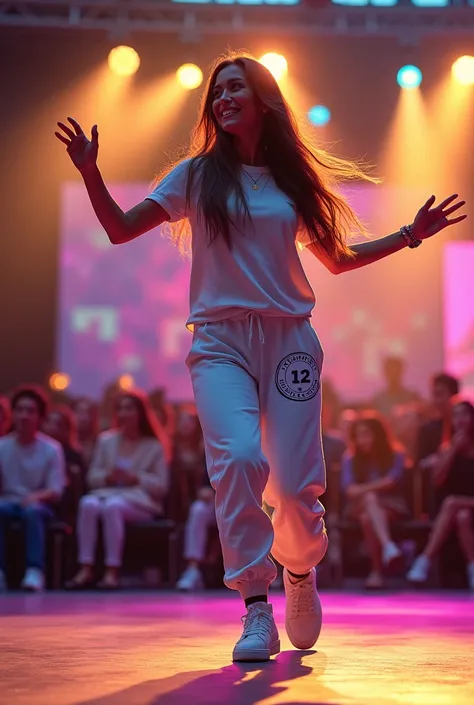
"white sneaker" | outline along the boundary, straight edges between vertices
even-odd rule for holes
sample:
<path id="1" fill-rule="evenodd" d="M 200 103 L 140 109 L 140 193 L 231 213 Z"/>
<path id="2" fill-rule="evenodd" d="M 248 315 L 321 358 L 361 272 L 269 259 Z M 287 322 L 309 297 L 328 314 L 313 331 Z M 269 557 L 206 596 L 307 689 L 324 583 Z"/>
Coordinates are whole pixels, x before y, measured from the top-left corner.
<path id="1" fill-rule="evenodd" d="M 0 593 L 5 593 L 8 589 L 7 581 L 6 576 L 3 570 L 0 570 Z"/>
<path id="2" fill-rule="evenodd" d="M 382 559 L 385 570 L 389 573 L 397 573 L 403 570 L 403 565 L 404 559 L 403 554 L 394 542 L 390 542 L 384 546 L 382 554 Z"/>
<path id="3" fill-rule="evenodd" d="M 285 625 L 288 636 L 292 644 L 299 649 L 310 649 L 316 642 L 320 634 L 322 623 L 322 608 L 316 585 L 316 571 L 314 567 L 307 577 L 301 580 L 293 579 L 285 568 L 283 573 L 284 585 L 286 596 L 286 604 Z"/>
<path id="4" fill-rule="evenodd" d="M 272 605 L 264 602 L 258 602 L 249 606 L 247 613 L 242 619 L 244 626 L 242 635 L 235 646 L 232 657 L 234 661 L 242 661 L 253 662 L 268 661 L 270 656 L 279 653 L 280 649 L 280 643 L 278 631 L 274 620 Z"/>
<path id="5" fill-rule="evenodd" d="M 40 592 L 44 590 L 45 584 L 45 580 L 44 575 L 42 571 L 36 568 L 28 568 L 22 581 L 21 586 L 23 590 L 34 592 Z"/>
<path id="6" fill-rule="evenodd" d="M 176 585 L 177 589 L 183 591 L 192 591 L 199 590 L 203 588 L 203 581 L 202 577 L 201 572 L 197 566 L 190 565 L 184 572 L 179 580 Z"/>
<path id="7" fill-rule="evenodd" d="M 428 579 L 431 563 L 430 559 L 426 556 L 422 554 L 415 560 L 411 568 L 408 572 L 406 576 L 407 580 L 414 583 L 424 583 Z"/>
<path id="8" fill-rule="evenodd" d="M 468 564 L 467 569 L 468 577 L 469 589 L 474 592 L 474 562 L 472 562 Z"/>

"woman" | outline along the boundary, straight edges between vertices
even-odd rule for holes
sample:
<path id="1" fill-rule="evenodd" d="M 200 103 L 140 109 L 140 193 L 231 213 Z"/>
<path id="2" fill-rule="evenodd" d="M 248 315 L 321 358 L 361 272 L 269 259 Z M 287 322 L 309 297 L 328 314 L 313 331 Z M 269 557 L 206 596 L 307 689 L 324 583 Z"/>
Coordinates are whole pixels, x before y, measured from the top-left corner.
<path id="1" fill-rule="evenodd" d="M 80 397 L 74 401 L 72 407 L 76 419 L 78 443 L 87 468 L 90 466 L 92 459 L 99 430 L 99 423 L 98 406 L 93 400 L 86 397 Z"/>
<path id="2" fill-rule="evenodd" d="M 44 432 L 61 444 L 64 454 L 66 473 L 66 487 L 60 503 L 60 513 L 63 520 L 73 525 L 76 520 L 79 501 L 85 491 L 86 466 L 78 445 L 76 420 L 72 410 L 64 405 L 57 405 L 50 410 L 43 428 Z"/>
<path id="3" fill-rule="evenodd" d="M 452 531 L 456 529 L 462 550 L 466 558 L 469 588 L 474 591 L 474 419 L 474 406 L 470 402 L 456 400 L 452 410 L 452 431 L 450 440 L 443 447 L 434 468 L 434 481 L 440 489 L 442 500 L 441 508 L 436 518 L 425 550 L 415 561 L 406 578 L 415 584 L 427 581 L 432 561 L 439 552 Z"/>
<path id="4" fill-rule="evenodd" d="M 322 619 L 314 568 L 322 558 L 328 545 L 319 496 L 324 492 L 325 474 L 320 439 L 320 380 L 323 352 L 309 320 L 315 299 L 297 253 L 296 238 L 334 273 L 356 269 L 429 237 L 448 225 L 447 216 L 462 206 L 452 196 L 435 209 L 433 196 L 418 213 L 412 226 L 380 240 L 348 247 L 346 240 L 347 231 L 360 226 L 356 215 L 332 187 L 340 178 L 367 178 L 355 165 L 333 158 L 305 142 L 274 78 L 266 68 L 250 57 L 233 55 L 217 62 L 211 72 L 189 158 L 176 165 L 143 202 L 124 213 L 111 197 L 97 168 L 98 130 L 94 125 L 90 142 L 77 122 L 68 117 L 71 127 L 60 123 L 56 135 L 81 173 L 99 221 L 114 244 L 125 243 L 163 223 L 183 221 L 184 227 L 173 229 L 176 241 L 184 245 L 192 234 L 191 313 L 187 324 L 194 329 L 192 346 L 187 361 L 205 441 L 208 471 L 216 494 L 216 514 L 223 550 L 226 586 L 239 591 L 248 609 L 242 634 L 232 654 L 235 660 L 265 660 L 279 651 L 279 636 L 266 595 L 277 572 L 269 552 L 285 567 L 286 627 L 292 642 L 298 648 L 310 648 L 318 638 Z M 274 509 L 273 523 L 262 508 L 262 494 Z"/>
<path id="5" fill-rule="evenodd" d="M 384 571 L 395 570 L 402 560 L 402 554 L 392 540 L 390 532 L 390 520 L 405 514 L 407 510 L 405 503 L 397 488 L 402 479 L 405 465 L 405 455 L 391 440 L 387 429 L 375 412 L 362 412 L 352 427 L 350 435 L 351 451 L 344 457 L 341 475 L 342 490 L 347 500 L 346 514 L 360 522 L 371 560 L 372 568 L 366 582 L 367 589 L 381 589 L 384 585 Z"/>
<path id="6" fill-rule="evenodd" d="M 199 491 L 207 477 L 202 431 L 194 404 L 183 404 L 177 409 L 176 418 L 176 431 L 174 435 L 171 470 L 174 481 L 179 488 L 179 498 L 182 512 L 184 512 L 183 519 L 187 516 L 190 505 L 196 500 Z"/>
<path id="7" fill-rule="evenodd" d="M 153 414 L 146 396 L 142 392 L 127 390 L 116 401 L 116 429 L 100 433 L 87 480 L 91 491 L 80 500 L 77 530 L 80 570 L 73 579 L 66 584 L 67 589 L 82 589 L 93 586 L 95 554 L 98 531 L 98 520 L 102 519 L 105 556 L 105 575 L 99 584 L 100 588 L 109 590 L 118 588 L 126 522 L 146 521 L 163 512 L 163 501 L 167 493 L 169 476 L 168 469 L 169 454 L 167 441 Z"/>
<path id="8" fill-rule="evenodd" d="M 172 469 L 174 480 L 179 483 L 181 503 L 185 505 L 186 517 L 184 551 L 186 567 L 176 586 L 179 590 L 190 591 L 202 588 L 203 584 L 201 565 L 206 556 L 209 528 L 216 523 L 214 503 L 214 492 L 210 486 L 206 468 L 202 432 L 195 408 L 191 405 L 183 405 L 178 409 L 176 432 L 174 442 Z"/>

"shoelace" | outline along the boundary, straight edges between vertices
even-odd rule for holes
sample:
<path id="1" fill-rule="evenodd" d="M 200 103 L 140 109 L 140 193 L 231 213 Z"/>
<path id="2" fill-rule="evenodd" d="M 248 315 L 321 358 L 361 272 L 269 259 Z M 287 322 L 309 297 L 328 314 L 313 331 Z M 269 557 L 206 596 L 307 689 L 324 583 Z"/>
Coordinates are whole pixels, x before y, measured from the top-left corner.
<path id="1" fill-rule="evenodd" d="M 314 612 L 314 596 L 312 583 L 307 580 L 302 581 L 297 583 L 291 584 L 291 589 L 293 593 L 291 603 L 293 608 L 292 611 L 294 617 L 301 612 Z"/>
<path id="2" fill-rule="evenodd" d="M 242 639 L 252 636 L 256 636 L 263 641 L 266 641 L 267 635 L 271 627 L 271 616 L 259 610 L 252 610 L 246 615 L 242 616 L 241 620 L 244 626 L 242 637 Z"/>

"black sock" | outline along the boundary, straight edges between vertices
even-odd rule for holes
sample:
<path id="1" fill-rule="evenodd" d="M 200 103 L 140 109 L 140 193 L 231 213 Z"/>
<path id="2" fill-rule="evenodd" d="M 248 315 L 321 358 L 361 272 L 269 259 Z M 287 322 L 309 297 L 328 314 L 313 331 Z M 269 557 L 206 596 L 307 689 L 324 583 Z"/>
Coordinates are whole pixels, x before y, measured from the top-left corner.
<path id="1" fill-rule="evenodd" d="M 301 580 L 309 576 L 309 570 L 307 573 L 303 574 L 295 574 L 288 570 L 289 575 L 292 577 L 296 578 L 297 580 Z"/>
<path id="2" fill-rule="evenodd" d="M 268 601 L 267 595 L 256 595 L 258 596 L 253 596 L 245 599 L 244 602 L 245 602 L 245 606 L 248 607 L 252 604 L 256 603 L 257 602 L 263 602 L 267 603 Z"/>

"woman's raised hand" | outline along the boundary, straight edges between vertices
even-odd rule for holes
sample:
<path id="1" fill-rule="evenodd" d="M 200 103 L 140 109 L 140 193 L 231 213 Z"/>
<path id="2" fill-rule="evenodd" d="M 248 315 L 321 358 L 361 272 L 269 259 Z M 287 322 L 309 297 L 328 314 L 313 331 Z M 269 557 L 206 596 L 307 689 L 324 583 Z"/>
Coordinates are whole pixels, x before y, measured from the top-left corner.
<path id="1" fill-rule="evenodd" d="M 67 118 L 73 129 L 61 122 L 56 123 L 63 132 L 55 132 L 55 136 L 66 145 L 68 153 L 73 163 L 81 173 L 95 167 L 97 161 L 98 151 L 98 130 L 97 125 L 93 125 L 91 133 L 91 141 L 86 136 L 82 128 L 77 121 L 70 117 Z"/>

